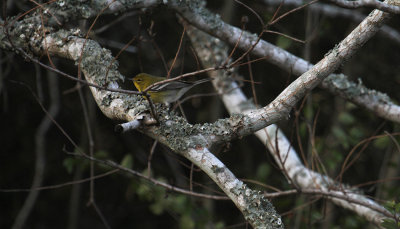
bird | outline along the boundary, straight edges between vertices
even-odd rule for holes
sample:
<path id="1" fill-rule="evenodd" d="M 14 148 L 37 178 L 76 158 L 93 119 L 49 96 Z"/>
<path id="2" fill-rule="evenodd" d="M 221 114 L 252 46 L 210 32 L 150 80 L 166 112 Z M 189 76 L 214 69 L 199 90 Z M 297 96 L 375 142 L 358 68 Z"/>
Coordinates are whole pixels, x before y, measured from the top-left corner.
<path id="1" fill-rule="evenodd" d="M 212 78 L 207 78 L 199 80 L 192 82 L 179 80 L 168 82 L 164 84 L 157 85 L 153 87 L 146 92 L 150 95 L 152 101 L 155 103 L 160 103 L 169 104 L 175 102 L 181 98 L 186 92 L 195 86 L 212 80 Z M 140 73 L 132 78 L 134 84 L 138 91 L 142 92 L 148 87 L 153 84 L 167 79 L 166 77 L 155 76 L 145 73 Z"/>

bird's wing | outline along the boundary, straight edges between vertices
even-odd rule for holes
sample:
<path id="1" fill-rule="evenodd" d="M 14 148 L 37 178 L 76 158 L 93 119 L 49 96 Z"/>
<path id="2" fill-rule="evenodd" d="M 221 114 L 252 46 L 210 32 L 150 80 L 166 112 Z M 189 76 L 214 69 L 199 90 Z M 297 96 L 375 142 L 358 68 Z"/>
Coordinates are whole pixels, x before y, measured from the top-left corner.
<path id="1" fill-rule="evenodd" d="M 158 85 L 152 88 L 151 89 L 150 91 L 156 92 L 170 90 L 178 90 L 192 85 L 192 83 L 183 81 L 173 81 L 164 84 Z"/>

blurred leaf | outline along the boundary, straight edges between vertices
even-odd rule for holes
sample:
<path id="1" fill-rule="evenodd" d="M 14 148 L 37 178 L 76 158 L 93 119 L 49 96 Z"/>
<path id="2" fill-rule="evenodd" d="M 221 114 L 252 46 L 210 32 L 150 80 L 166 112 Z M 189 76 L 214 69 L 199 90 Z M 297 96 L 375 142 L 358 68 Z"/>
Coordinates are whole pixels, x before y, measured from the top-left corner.
<path id="1" fill-rule="evenodd" d="M 359 141 L 364 135 L 364 130 L 358 127 L 354 127 L 350 129 L 350 136 L 353 137 L 351 138 L 356 140 L 356 142 L 360 142 Z"/>
<path id="2" fill-rule="evenodd" d="M 312 119 L 314 115 L 314 110 L 312 106 L 305 106 L 303 110 L 304 115 L 307 120 L 312 120 Z"/>
<path id="3" fill-rule="evenodd" d="M 356 121 L 355 120 L 354 116 L 347 112 L 341 112 L 338 117 L 339 122 L 343 124 L 348 125 L 352 124 Z"/>
<path id="4" fill-rule="evenodd" d="M 347 135 L 343 130 L 342 128 L 335 126 L 334 126 L 332 130 L 335 137 L 339 139 L 340 140 L 346 139 Z"/>
<path id="5" fill-rule="evenodd" d="M 71 174 L 72 173 L 75 166 L 76 162 L 74 158 L 67 158 L 63 160 L 63 165 L 66 169 L 69 174 Z"/>
<path id="6" fill-rule="evenodd" d="M 187 212 L 189 209 L 188 208 L 187 201 L 187 197 L 183 195 L 175 195 L 173 199 L 172 205 L 171 207 L 177 212 L 182 214 Z"/>
<path id="7" fill-rule="evenodd" d="M 276 46 L 281 47 L 279 48 L 285 49 L 289 48 L 292 43 L 293 43 L 292 40 L 283 36 L 278 36 L 276 43 Z"/>
<path id="8" fill-rule="evenodd" d="M 374 139 L 373 145 L 379 149 L 383 149 L 387 147 L 390 143 L 390 141 L 389 137 L 381 137 L 379 138 L 375 140 Z"/>
<path id="9" fill-rule="evenodd" d="M 151 188 L 147 185 L 142 183 L 142 184 L 139 185 L 137 189 L 137 193 L 140 199 L 147 200 L 149 201 L 153 199 L 153 192 Z"/>
<path id="10" fill-rule="evenodd" d="M 399 228 L 397 224 L 396 226 L 396 222 L 392 219 L 384 219 L 382 223 L 381 224 L 382 227 L 388 229 L 397 229 Z"/>
<path id="11" fill-rule="evenodd" d="M 109 158 L 109 153 L 107 151 L 101 150 L 99 150 L 95 152 L 94 155 L 96 158 L 101 159 L 105 159 Z"/>
<path id="12" fill-rule="evenodd" d="M 384 205 L 384 207 L 388 210 L 393 210 L 395 205 L 395 201 L 393 200 L 389 201 L 387 201 Z"/>
<path id="13" fill-rule="evenodd" d="M 306 123 L 302 122 L 301 124 L 300 122 L 299 129 L 299 133 L 301 137 L 305 137 L 307 134 L 307 128 Z"/>
<path id="14" fill-rule="evenodd" d="M 149 206 L 150 211 L 154 214 L 157 215 L 159 215 L 163 213 L 164 209 L 164 205 L 162 201 L 157 201 L 155 202 Z"/>
<path id="15" fill-rule="evenodd" d="M 358 107 L 358 106 L 353 103 L 349 102 L 346 102 L 345 107 L 345 109 L 350 110 L 352 110 Z"/>
<path id="16" fill-rule="evenodd" d="M 194 220 L 189 216 L 191 215 L 185 214 L 180 218 L 180 228 L 183 229 L 191 229 L 195 228 L 195 224 Z"/>
<path id="17" fill-rule="evenodd" d="M 131 154 L 126 154 L 122 160 L 121 162 L 121 166 L 126 167 L 124 168 L 129 168 L 129 169 L 133 168 L 133 158 Z"/>
<path id="18" fill-rule="evenodd" d="M 396 204 L 395 207 L 395 211 L 396 213 L 400 213 L 400 202 Z"/>
<path id="19" fill-rule="evenodd" d="M 337 126 L 334 126 L 332 129 L 333 135 L 338 139 L 340 143 L 343 147 L 348 148 L 349 146 L 349 141 L 347 133 L 341 128 Z"/>
<path id="20" fill-rule="evenodd" d="M 220 221 L 218 222 L 215 224 L 214 223 L 214 228 L 217 229 L 221 229 L 225 228 L 225 226 L 224 222 Z"/>

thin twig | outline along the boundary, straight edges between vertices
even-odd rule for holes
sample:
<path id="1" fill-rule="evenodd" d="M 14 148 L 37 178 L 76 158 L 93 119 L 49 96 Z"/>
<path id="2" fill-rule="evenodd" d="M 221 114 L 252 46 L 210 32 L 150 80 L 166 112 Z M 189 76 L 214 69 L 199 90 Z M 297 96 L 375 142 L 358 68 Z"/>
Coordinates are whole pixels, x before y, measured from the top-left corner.
<path id="1" fill-rule="evenodd" d="M 89 160 L 92 160 L 98 163 L 109 166 L 110 167 L 118 169 L 126 173 L 142 179 L 146 180 L 155 185 L 163 187 L 170 191 L 172 191 L 196 197 L 218 200 L 229 200 L 229 198 L 225 196 L 210 195 L 206 194 L 199 193 L 193 192 L 174 186 L 165 183 L 157 180 L 153 178 L 150 178 L 146 175 L 139 172 L 122 166 L 112 161 L 108 160 L 106 161 L 91 157 L 87 155 L 76 154 L 72 154 L 79 157 L 83 157 Z"/>
<path id="2" fill-rule="evenodd" d="M 277 18 L 272 21 L 271 20 L 268 24 L 268 26 L 270 26 L 275 24 L 285 17 L 304 8 L 305 7 L 306 7 L 319 1 L 320 0 L 314 0 L 310 2 L 298 7 L 291 10 L 283 14 Z"/>
<path id="3" fill-rule="evenodd" d="M 19 48 L 18 47 L 18 51 L 22 53 L 24 57 L 28 58 L 30 60 L 35 63 L 36 63 L 45 68 L 49 70 L 59 74 L 69 79 L 79 82 L 88 86 L 94 87 L 100 89 L 100 90 L 104 90 L 112 92 L 117 92 L 127 94 L 143 95 L 143 93 L 138 91 L 133 91 L 129 90 L 119 89 L 108 88 L 104 86 L 100 86 L 89 82 L 85 80 L 79 79 L 55 68 L 49 66 L 32 57 L 26 53 L 23 49 Z"/>
<path id="4" fill-rule="evenodd" d="M 135 36 L 120 50 L 119 51 L 115 57 L 113 58 L 108 67 L 106 73 L 105 78 L 106 83 L 108 79 L 108 75 L 109 69 L 110 69 L 112 65 L 125 49 L 129 46 L 136 40 L 136 36 Z"/>
<path id="5" fill-rule="evenodd" d="M 194 165 L 192 162 L 190 170 L 190 174 L 189 178 L 190 176 L 189 183 L 189 190 L 192 191 L 193 191 L 193 175 Z"/>
<path id="6" fill-rule="evenodd" d="M 79 180 L 76 180 L 59 184 L 53 185 L 42 186 L 34 189 L 39 191 L 46 190 L 57 189 L 67 187 L 78 184 L 80 184 L 88 182 L 93 179 L 97 179 L 105 177 L 115 173 L 119 171 L 119 169 L 116 169 L 109 171 L 95 176 Z M 23 189 L 0 189 L 0 192 L 28 192 L 32 190 L 32 188 L 27 188 Z"/>
<path id="7" fill-rule="evenodd" d="M 149 153 L 147 165 L 148 175 L 149 178 L 151 178 L 151 162 L 153 155 L 155 151 L 156 145 L 157 147 L 158 141 L 156 140 L 154 141 Z"/>
<path id="8" fill-rule="evenodd" d="M 270 33 L 275 34 L 286 37 L 287 38 L 303 44 L 307 42 L 303 41 L 305 40 L 301 40 L 293 37 L 286 34 L 275 31 L 269 30 L 265 30 L 266 33 Z"/>
<path id="9" fill-rule="evenodd" d="M 174 58 L 170 68 L 168 71 L 166 78 L 169 78 L 172 70 L 176 62 L 178 56 L 180 52 L 183 41 L 184 36 L 185 34 L 186 28 L 184 27 L 182 32 L 180 40 L 179 45 Z"/>

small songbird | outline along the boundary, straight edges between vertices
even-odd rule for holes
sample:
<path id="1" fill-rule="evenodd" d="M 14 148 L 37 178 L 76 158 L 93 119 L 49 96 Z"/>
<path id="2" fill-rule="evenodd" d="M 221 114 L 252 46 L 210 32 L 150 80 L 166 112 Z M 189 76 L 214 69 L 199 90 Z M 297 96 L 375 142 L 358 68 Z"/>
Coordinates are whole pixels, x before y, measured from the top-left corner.
<path id="1" fill-rule="evenodd" d="M 158 85 L 151 88 L 148 92 L 151 98 L 154 103 L 171 103 L 177 101 L 181 97 L 189 90 L 193 87 L 199 84 L 213 80 L 211 78 L 207 78 L 203 79 L 197 81 L 191 82 L 179 80 L 168 82 L 164 84 Z M 132 79 L 135 86 L 140 92 L 144 90 L 149 86 L 153 84 L 167 79 L 166 77 L 159 77 L 155 76 L 145 73 L 139 73 Z"/>

